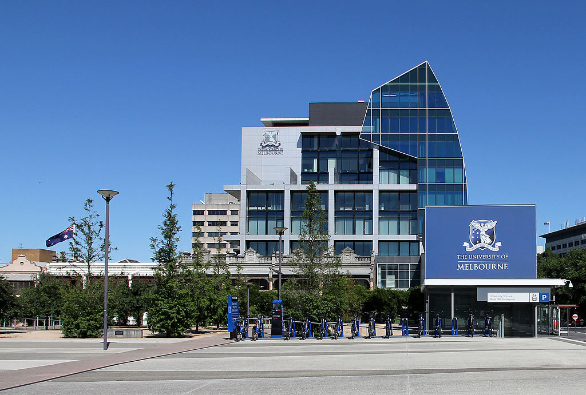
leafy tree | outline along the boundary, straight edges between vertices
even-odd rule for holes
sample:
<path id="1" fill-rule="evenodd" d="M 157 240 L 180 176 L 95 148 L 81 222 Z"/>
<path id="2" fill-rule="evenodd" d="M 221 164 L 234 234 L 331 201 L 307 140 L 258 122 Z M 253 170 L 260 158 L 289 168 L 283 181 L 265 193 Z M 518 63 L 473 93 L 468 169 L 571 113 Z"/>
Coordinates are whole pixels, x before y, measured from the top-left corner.
<path id="1" fill-rule="evenodd" d="M 164 211 L 162 224 L 158 227 L 161 233 L 161 238 L 152 237 L 150 246 L 153 253 L 153 261 L 158 263 L 154 273 L 155 285 L 151 295 L 148 312 L 148 326 L 151 331 L 164 333 L 168 336 L 179 336 L 192 327 L 196 319 L 196 311 L 191 292 L 191 281 L 193 277 L 193 271 L 183 261 L 178 249 L 179 236 L 180 228 L 175 210 L 176 206 L 173 202 L 174 186 L 172 182 L 166 186 L 169 192 L 169 207 Z"/>
<path id="2" fill-rule="evenodd" d="M 47 273 L 41 272 L 35 282 L 33 287 L 23 290 L 20 295 L 19 300 L 21 307 L 21 314 L 28 317 L 45 316 L 60 316 L 64 302 L 64 296 L 66 292 L 66 283 L 57 279 L 52 275 Z M 48 326 L 48 321 L 45 321 L 45 325 Z"/>
<path id="3" fill-rule="evenodd" d="M 84 263 L 87 267 L 87 272 L 86 281 L 89 282 L 91 274 L 91 263 L 101 260 L 104 256 L 105 250 L 105 241 L 102 232 L 105 224 L 99 218 L 99 214 L 95 211 L 92 199 L 88 198 L 84 204 L 85 216 L 79 219 L 72 217 L 69 218 L 70 223 L 74 225 L 76 233 L 70 244 L 70 252 L 72 253 L 74 261 Z"/>
<path id="4" fill-rule="evenodd" d="M 103 307 L 104 287 L 102 282 L 97 282 L 87 283 L 84 289 L 81 285 L 79 280 L 76 286 L 70 287 L 65 294 L 61 318 L 62 318 L 62 332 L 65 337 L 85 338 L 90 337 L 94 338 L 102 336 L 103 330 Z M 112 310 L 109 309 L 108 320 L 112 319 Z"/>
<path id="5" fill-rule="evenodd" d="M 314 183 L 310 183 L 307 188 L 299 240 L 299 247 L 294 251 L 290 264 L 294 265 L 296 276 L 285 284 L 282 292 L 284 304 L 288 314 L 298 318 L 309 317 L 314 320 L 323 317 L 333 318 L 338 315 L 347 314 L 349 307 L 346 291 L 349 285 L 348 280 L 342 276 L 340 270 L 341 264 L 339 258 L 334 255 L 333 250 L 328 244 L 330 238 L 327 229 L 327 215 L 322 207 L 319 193 Z"/>
<path id="6" fill-rule="evenodd" d="M 14 318 L 15 312 L 15 308 L 17 305 L 17 299 L 14 294 L 14 290 L 11 284 L 7 280 L 0 276 L 0 319 L 7 319 Z"/>
<path id="7" fill-rule="evenodd" d="M 566 255 L 562 257 L 548 249 L 543 253 L 538 255 L 537 262 L 537 273 L 539 278 L 560 278 L 572 281 L 573 287 L 561 287 L 556 289 L 556 302 L 560 304 L 577 304 L 579 315 L 583 317 L 586 313 L 586 249 L 577 249 L 575 248 L 568 251 Z"/>
<path id="8" fill-rule="evenodd" d="M 226 262 L 225 255 L 221 254 L 216 254 L 210 263 L 211 274 L 206 277 L 206 283 L 207 299 L 205 303 L 207 307 L 207 314 L 211 322 L 215 324 L 216 328 L 227 323 L 227 306 L 228 296 L 233 293 L 231 275 Z"/>

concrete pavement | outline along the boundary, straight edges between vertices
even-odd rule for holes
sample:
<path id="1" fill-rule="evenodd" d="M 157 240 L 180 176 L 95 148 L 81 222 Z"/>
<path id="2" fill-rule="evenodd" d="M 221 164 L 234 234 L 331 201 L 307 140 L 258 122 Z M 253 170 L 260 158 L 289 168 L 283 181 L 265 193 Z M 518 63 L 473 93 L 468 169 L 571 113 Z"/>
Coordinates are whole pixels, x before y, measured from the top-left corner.
<path id="1" fill-rule="evenodd" d="M 549 394 L 572 389 L 581 393 L 586 387 L 586 343 L 574 340 L 550 338 L 524 339 L 471 338 L 445 336 L 441 339 L 403 337 L 367 339 L 282 340 L 272 339 L 234 343 L 226 340 L 221 336 L 209 337 L 210 346 L 200 342 L 198 348 L 196 339 L 150 347 L 150 352 L 143 355 L 135 350 L 127 350 L 117 353 L 119 363 L 102 356 L 84 359 L 78 363 L 86 366 L 77 373 L 72 373 L 44 381 L 11 389 L 8 393 L 25 393 L 64 394 L 121 392 L 131 394 L 158 393 L 164 394 L 197 392 L 218 394 L 231 393 L 275 393 L 300 394 L 334 392 L 339 393 L 416 393 L 420 392 L 451 393 L 514 393 Z M 21 370 L 31 372 L 45 367 L 1 372 L 0 382 Z M 55 373 L 69 366 L 67 362 L 52 365 Z M 13 355 L 19 355 L 15 349 L 10 352 L 0 351 L 0 359 Z M 131 348 L 130 343 L 119 344 L 120 349 Z M 31 346 L 30 351 L 40 348 Z"/>

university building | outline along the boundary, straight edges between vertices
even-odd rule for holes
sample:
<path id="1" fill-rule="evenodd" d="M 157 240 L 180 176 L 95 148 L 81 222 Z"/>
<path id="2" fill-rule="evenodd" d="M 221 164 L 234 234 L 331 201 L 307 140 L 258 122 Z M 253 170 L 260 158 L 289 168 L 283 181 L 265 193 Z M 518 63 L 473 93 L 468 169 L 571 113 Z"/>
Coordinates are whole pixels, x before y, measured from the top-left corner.
<path id="1" fill-rule="evenodd" d="M 224 190 L 239 202 L 238 235 L 226 234 L 223 239 L 244 251 L 254 250 L 260 257 L 271 257 L 279 248 L 276 227 L 288 227 L 283 236 L 284 255 L 288 256 L 298 243 L 307 184 L 313 181 L 321 195 L 322 207 L 327 212 L 331 247 L 339 254 L 349 248 L 358 256 L 372 257 L 372 286 L 404 289 L 422 284 L 421 260 L 425 207 L 437 205 L 467 205 L 467 191 L 464 161 L 455 122 L 443 91 L 428 62 L 425 62 L 371 91 L 369 102 L 343 103 L 309 103 L 309 118 L 261 118 L 263 126 L 242 128 L 241 184 L 224 186 Z"/>
<path id="2" fill-rule="evenodd" d="M 570 250 L 574 248 L 586 248 L 586 218 L 584 218 L 575 221 L 575 225 L 569 227 L 569 221 L 567 222 L 565 227 L 559 230 L 547 233 L 539 236 L 546 239 L 545 248 L 563 256 Z"/>

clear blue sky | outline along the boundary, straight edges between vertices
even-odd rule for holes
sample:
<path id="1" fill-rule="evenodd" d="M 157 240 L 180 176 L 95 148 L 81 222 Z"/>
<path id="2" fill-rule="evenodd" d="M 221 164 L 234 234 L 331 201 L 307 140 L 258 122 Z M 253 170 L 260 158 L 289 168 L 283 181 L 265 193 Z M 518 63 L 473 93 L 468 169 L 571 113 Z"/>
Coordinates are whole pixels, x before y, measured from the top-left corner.
<path id="1" fill-rule="evenodd" d="M 537 203 L 537 234 L 548 232 L 542 222 L 551 221 L 553 231 L 566 221 L 585 216 L 586 133 L 580 119 L 584 118 L 586 4 L 543 1 L 486 2 L 296 1 L 205 2 L 201 1 L 24 1 L 8 0 L 0 2 L 0 114 L 2 190 L 0 197 L 0 262 L 9 262 L 12 248 L 44 248 L 45 239 L 68 227 L 68 216 L 83 216 L 83 201 L 90 196 L 104 217 L 105 203 L 95 190 L 112 188 L 121 192 L 111 203 L 111 238 L 118 250 L 111 259 L 130 258 L 149 261 L 149 238 L 156 235 L 167 203 L 165 185 L 174 181 L 182 234 L 181 249 L 189 250 L 191 204 L 204 198 L 205 192 L 222 192 L 224 185 L 240 183 L 240 135 L 242 126 L 261 126 L 260 117 L 308 117 L 308 102 L 368 100 L 371 90 L 425 60 L 430 62 L 450 103 L 460 135 L 467 168 L 470 204 Z M 57 251 L 67 249 L 65 243 L 55 246 Z"/>

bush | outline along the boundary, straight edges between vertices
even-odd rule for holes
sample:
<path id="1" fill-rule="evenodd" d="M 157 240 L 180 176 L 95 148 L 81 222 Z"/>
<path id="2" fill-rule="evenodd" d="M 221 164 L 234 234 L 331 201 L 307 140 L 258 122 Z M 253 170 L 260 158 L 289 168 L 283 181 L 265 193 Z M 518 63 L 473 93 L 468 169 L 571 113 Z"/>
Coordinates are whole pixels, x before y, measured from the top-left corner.
<path id="1" fill-rule="evenodd" d="M 62 332 L 65 337 L 80 338 L 94 338 L 101 337 L 103 333 L 103 283 L 95 281 L 85 287 L 77 286 L 71 287 L 65 294 L 65 301 L 62 312 Z M 109 310 L 109 319 L 111 319 L 111 310 Z"/>

